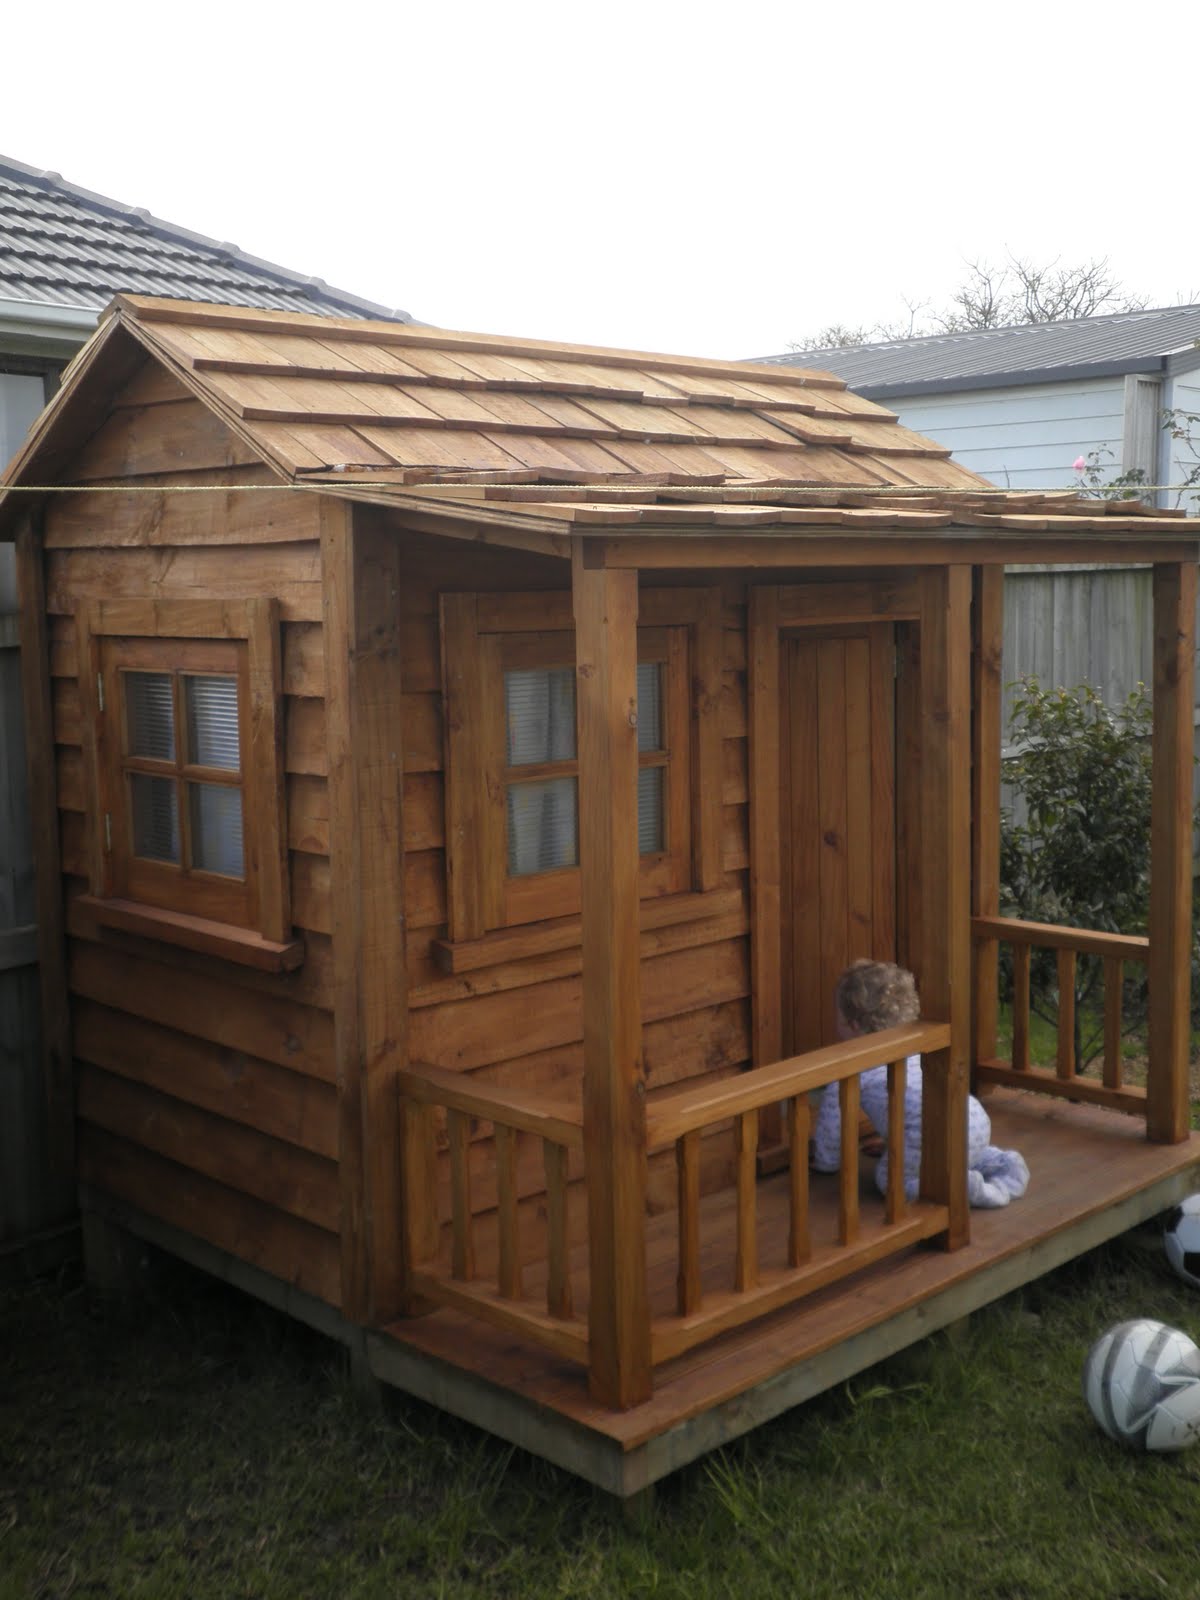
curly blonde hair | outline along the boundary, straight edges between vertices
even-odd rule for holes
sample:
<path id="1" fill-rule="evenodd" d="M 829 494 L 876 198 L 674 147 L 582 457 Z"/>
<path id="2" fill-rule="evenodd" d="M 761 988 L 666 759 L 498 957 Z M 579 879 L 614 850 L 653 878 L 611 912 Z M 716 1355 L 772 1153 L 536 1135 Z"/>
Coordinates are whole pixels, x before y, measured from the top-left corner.
<path id="1" fill-rule="evenodd" d="M 920 1014 L 920 1003 L 913 973 L 893 963 L 862 958 L 852 963 L 839 977 L 835 991 L 837 1006 L 846 1023 L 857 1033 L 870 1033 L 916 1021 Z"/>

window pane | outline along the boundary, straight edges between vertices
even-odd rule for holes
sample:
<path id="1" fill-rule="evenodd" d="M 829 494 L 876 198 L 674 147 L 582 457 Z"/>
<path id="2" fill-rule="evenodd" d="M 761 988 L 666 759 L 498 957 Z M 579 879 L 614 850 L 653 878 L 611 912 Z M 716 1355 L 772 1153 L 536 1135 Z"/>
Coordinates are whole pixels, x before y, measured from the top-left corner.
<path id="1" fill-rule="evenodd" d="M 243 877 L 243 824 L 241 791 L 234 787 L 189 783 L 187 787 L 190 813 L 192 865 L 197 869 L 235 877 Z"/>
<path id="2" fill-rule="evenodd" d="M 575 701 L 575 677 L 573 668 L 507 671 L 504 675 L 507 731 L 507 759 L 509 767 L 574 759 L 576 752 Z"/>
<path id="3" fill-rule="evenodd" d="M 191 764 L 234 770 L 240 767 L 238 724 L 237 678 L 231 676 L 187 675 L 184 679 L 188 742 L 188 758 Z"/>
<path id="4" fill-rule="evenodd" d="M 637 666 L 637 693 L 638 751 L 651 751 L 663 749 L 662 728 L 662 669 L 659 663 L 644 663 Z"/>
<path id="5" fill-rule="evenodd" d="M 649 767 L 638 770 L 638 848 L 641 855 L 660 852 L 664 849 L 664 822 L 663 817 L 664 767 Z"/>
<path id="6" fill-rule="evenodd" d="M 125 689 L 129 754 L 167 761 L 175 760 L 175 734 L 171 673 L 130 672 L 123 673 Z"/>
<path id="7" fill-rule="evenodd" d="M 508 871 L 511 876 L 532 874 L 557 868 L 575 866 L 578 862 L 577 816 L 577 781 L 573 776 L 539 782 L 509 784 L 507 791 L 508 848 Z"/>
<path id="8" fill-rule="evenodd" d="M 179 864 L 181 859 L 178 813 L 176 799 L 176 784 L 173 780 L 133 772 L 129 775 L 134 854 L 140 858 Z"/>

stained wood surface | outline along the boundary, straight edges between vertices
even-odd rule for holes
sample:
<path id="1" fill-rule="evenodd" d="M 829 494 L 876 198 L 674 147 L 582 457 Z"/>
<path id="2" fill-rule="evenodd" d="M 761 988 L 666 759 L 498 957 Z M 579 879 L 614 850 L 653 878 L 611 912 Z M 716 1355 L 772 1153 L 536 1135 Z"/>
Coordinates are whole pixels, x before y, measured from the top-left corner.
<path id="1" fill-rule="evenodd" d="M 880 1263 L 847 1283 L 830 1287 L 657 1369 L 654 1395 L 644 1404 L 624 1412 L 608 1410 L 591 1399 L 581 1372 L 570 1364 L 539 1358 L 529 1347 L 449 1312 L 388 1326 L 389 1339 L 520 1395 L 592 1436 L 629 1452 L 850 1340 L 937 1295 L 1046 1245 L 1173 1173 L 1182 1173 L 1200 1164 L 1200 1136 L 1192 1134 L 1185 1145 L 1164 1147 L 1147 1143 L 1134 1119 L 1096 1108 L 1058 1103 L 997 1089 L 988 1099 L 996 1143 L 1022 1151 L 1033 1176 L 1027 1195 L 1002 1210 L 971 1213 L 972 1241 L 960 1251 L 914 1250 Z M 676 1304 L 677 1228 L 673 1210 L 646 1228 L 652 1306 Z M 787 1244 L 787 1174 L 759 1182 L 760 1246 L 764 1259 L 785 1259 Z M 730 1271 L 737 1214 L 728 1194 L 709 1202 L 715 1231 L 702 1225 L 707 1250 Z M 812 1176 L 812 1207 L 826 1219 L 819 1225 L 831 1238 L 836 1230 L 837 1178 Z M 864 1169 L 861 1202 L 865 1216 L 882 1217 L 884 1203 Z"/>
<path id="2" fill-rule="evenodd" d="M 925 1135 L 922 1148 L 921 1194 L 949 1206 L 948 1248 L 961 1247 L 969 1235 L 966 1195 L 966 1148 L 960 1132 L 965 1125 L 970 1041 L 971 946 L 970 941 L 970 568 L 959 566 L 921 573 L 920 705 L 922 793 L 921 887 L 922 921 L 918 974 L 923 1011 L 948 1018 L 952 1029 L 949 1047 L 926 1058 L 923 1064 Z"/>
<path id="3" fill-rule="evenodd" d="M 44 559 L 39 518 L 27 514 L 19 528 L 16 549 L 16 569 L 20 604 L 21 664 L 33 858 L 37 886 L 38 974 L 42 1022 L 42 1056 L 46 1081 L 48 1149 L 56 1173 L 65 1178 L 74 1165 L 74 1118 L 71 1037 L 62 900 L 59 820 L 55 806 L 54 709 L 45 603 Z"/>
<path id="4" fill-rule="evenodd" d="M 589 1227 L 589 1380 L 594 1394 L 606 1404 L 625 1407 L 643 1402 L 650 1393 L 650 1357 L 643 1235 L 645 1200 L 645 1090 L 642 1031 L 636 795 L 637 755 L 637 576 L 589 570 L 578 556 L 573 566 L 580 771 L 580 838 L 583 938 L 584 1119 Z"/>
<path id="5" fill-rule="evenodd" d="M 399 561 L 396 543 L 371 514 L 331 503 L 322 507 L 321 537 L 328 716 L 332 927 L 337 988 L 334 1018 L 338 1094 L 343 1306 L 349 1317 L 377 1321 L 395 1313 L 406 1302 L 403 1196 L 400 1165 L 403 1151 L 396 1077 L 407 1059 L 407 966 L 403 837 L 403 723 L 399 692 Z"/>
<path id="6" fill-rule="evenodd" d="M 1197 572 L 1195 562 L 1155 566 L 1153 580 L 1154 650 L 1151 829 L 1151 884 L 1148 930 L 1150 939 L 1147 1127 L 1150 1138 L 1173 1143 L 1186 1137 L 1188 1126 L 1188 1073 L 1190 1042 L 1190 972 L 1192 884 L 1192 849 L 1193 689 Z"/>
<path id="7" fill-rule="evenodd" d="M 972 609 L 972 917 L 994 917 L 1000 913 L 1000 761 L 1002 733 L 1003 671 L 1003 612 L 1004 572 L 1000 567 L 980 567 L 975 570 Z M 977 1058 L 995 1055 L 999 1001 L 999 950 L 995 941 L 977 941 L 974 950 L 973 1019 L 973 1057 Z"/>

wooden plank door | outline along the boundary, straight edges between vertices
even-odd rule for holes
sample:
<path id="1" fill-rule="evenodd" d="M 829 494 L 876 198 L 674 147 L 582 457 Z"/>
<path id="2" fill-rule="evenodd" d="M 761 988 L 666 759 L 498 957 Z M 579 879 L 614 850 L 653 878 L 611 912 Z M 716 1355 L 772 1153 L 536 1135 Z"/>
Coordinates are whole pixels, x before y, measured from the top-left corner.
<path id="1" fill-rule="evenodd" d="M 860 957 L 896 959 L 895 629 L 892 623 L 866 623 L 835 629 L 804 629 L 781 639 L 780 752 L 782 883 L 783 1030 L 785 1055 L 816 1048 L 835 1039 L 833 987 L 847 963 Z"/>

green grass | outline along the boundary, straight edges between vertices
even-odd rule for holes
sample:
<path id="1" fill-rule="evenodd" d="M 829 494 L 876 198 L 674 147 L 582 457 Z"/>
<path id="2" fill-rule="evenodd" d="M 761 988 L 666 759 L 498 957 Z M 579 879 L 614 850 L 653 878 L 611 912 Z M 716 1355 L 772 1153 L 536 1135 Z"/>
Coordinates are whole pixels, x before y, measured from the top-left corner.
<path id="1" fill-rule="evenodd" d="M 1006 1600 L 1200 1595 L 1200 1448 L 1174 1458 L 1127 1455 L 1101 1435 L 1079 1397 L 1080 1364 L 1091 1341 L 1115 1319 L 1154 1315 L 1200 1337 L 1200 1297 L 1171 1275 L 1153 1229 L 1133 1234 L 982 1312 L 954 1337 L 933 1338 L 667 1480 L 641 1521 L 627 1519 L 600 1493 L 421 1404 L 392 1396 L 381 1415 L 357 1405 L 336 1347 L 228 1289 L 169 1262 L 155 1265 L 151 1294 L 134 1309 L 97 1303 L 71 1278 L 0 1292 L 0 1599 L 311 1597 L 317 1600 L 542 1597 L 840 1597 Z"/>

